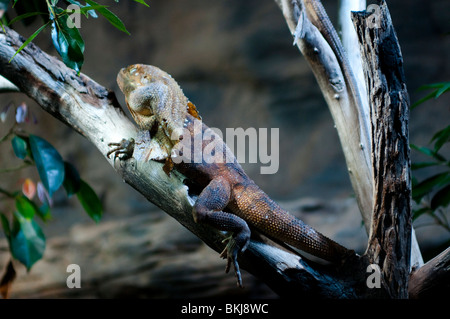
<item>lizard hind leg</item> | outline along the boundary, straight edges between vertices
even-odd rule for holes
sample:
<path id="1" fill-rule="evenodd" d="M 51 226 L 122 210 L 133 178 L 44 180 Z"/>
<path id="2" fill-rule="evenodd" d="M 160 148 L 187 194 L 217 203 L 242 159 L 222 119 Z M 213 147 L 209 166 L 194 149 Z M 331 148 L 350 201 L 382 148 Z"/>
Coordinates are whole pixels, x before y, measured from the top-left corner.
<path id="1" fill-rule="evenodd" d="M 231 232 L 233 234 L 224 240 L 228 242 L 220 256 L 227 259 L 226 273 L 228 272 L 232 263 L 234 268 L 237 279 L 238 286 L 242 288 L 242 279 L 237 258 L 247 247 L 250 239 L 250 230 L 246 222 L 241 218 L 231 213 L 223 211 L 229 202 L 231 194 L 231 189 L 227 180 L 219 177 L 211 181 L 203 190 L 200 194 L 194 206 L 193 212 L 194 220 L 199 223 L 207 224 L 219 230 Z"/>

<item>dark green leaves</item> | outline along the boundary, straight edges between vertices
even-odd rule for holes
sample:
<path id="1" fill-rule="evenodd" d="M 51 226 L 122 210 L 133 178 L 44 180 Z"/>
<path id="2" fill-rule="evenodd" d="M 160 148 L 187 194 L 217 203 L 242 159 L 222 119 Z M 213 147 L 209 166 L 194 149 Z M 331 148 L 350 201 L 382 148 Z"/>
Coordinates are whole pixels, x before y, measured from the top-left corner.
<path id="1" fill-rule="evenodd" d="M 16 199 L 16 207 L 17 211 L 21 213 L 21 215 L 25 217 L 25 218 L 32 219 L 38 209 L 35 207 L 34 203 L 30 201 L 27 197 L 23 196 L 18 196 Z"/>
<path id="2" fill-rule="evenodd" d="M 81 186 L 81 180 L 78 172 L 75 167 L 71 164 L 67 162 L 64 163 L 65 167 L 65 178 L 63 184 L 64 187 L 67 193 L 67 196 L 70 197 L 74 194 L 78 192 Z"/>
<path id="3" fill-rule="evenodd" d="M 144 0 L 134 0 L 134 1 L 142 4 L 148 7 L 150 6 L 147 4 L 147 2 L 146 4 Z"/>
<path id="4" fill-rule="evenodd" d="M 0 10 L 2 10 L 6 11 L 8 8 L 10 0 L 0 0 Z"/>
<path id="5" fill-rule="evenodd" d="M 40 207 L 33 199 L 33 192 L 23 191 L 27 188 L 22 187 L 22 191 L 12 192 L 0 190 L 15 202 L 15 210 L 11 216 L 11 225 L 6 215 L 0 213 L 0 219 L 5 236 L 7 238 L 12 256 L 26 266 L 28 270 L 43 256 L 46 244 L 46 239 L 39 225 L 36 221 L 36 216 L 46 223 L 51 217 L 50 208 L 52 204 L 51 196 L 63 185 L 69 197 L 75 194 L 86 212 L 95 222 L 99 222 L 102 216 L 102 203 L 94 191 L 86 182 L 82 180 L 76 168 L 71 164 L 64 161 L 56 149 L 48 142 L 40 137 L 31 134 L 28 136 L 16 135 L 11 139 L 12 147 L 16 156 L 29 165 L 35 163 L 41 181 L 37 185 L 38 198 L 42 203 Z"/>
<path id="6" fill-rule="evenodd" d="M 3 230 L 5 235 L 8 240 L 8 242 L 11 234 L 11 232 L 9 224 L 7 217 L 3 214 L 0 214 L 1 221 Z"/>
<path id="7" fill-rule="evenodd" d="M 412 197 L 419 207 L 414 210 L 413 218 L 414 220 L 420 216 L 425 214 L 433 218 L 435 222 L 450 231 L 450 225 L 446 216 L 449 212 L 450 200 L 450 161 L 439 152 L 446 143 L 450 142 L 450 125 L 435 133 L 431 139 L 429 144 L 434 144 L 433 147 L 421 147 L 411 144 L 411 149 L 415 150 L 428 157 L 428 160 L 420 162 L 412 162 L 412 170 L 431 171 L 429 175 L 419 182 L 415 176 L 413 178 Z M 450 82 L 443 82 L 423 86 L 419 90 L 432 90 L 430 93 L 412 105 L 411 109 L 430 99 L 439 97 L 446 92 L 450 91 Z"/>
<path id="8" fill-rule="evenodd" d="M 428 178 L 414 186 L 412 192 L 412 197 L 418 204 L 424 196 L 430 193 L 437 188 L 450 183 L 450 176 L 449 172 L 443 172 Z"/>
<path id="9" fill-rule="evenodd" d="M 115 27 L 121 31 L 126 32 L 124 33 L 130 34 L 121 20 L 113 13 L 109 10 L 104 7 L 99 7 L 96 11 L 104 17 Z M 86 3 L 90 4 L 92 6 L 100 6 L 99 4 L 94 1 L 90 0 L 86 0 Z M 141 0 L 136 2 L 141 2 L 142 4 Z"/>
<path id="10" fill-rule="evenodd" d="M 23 215 L 19 212 L 15 212 L 13 218 L 13 226 L 11 231 L 9 240 L 10 244 L 10 248 L 12 255 L 30 270 L 33 264 L 37 261 L 42 258 L 46 244 L 46 239 L 40 227 L 33 219 Z"/>
<path id="11" fill-rule="evenodd" d="M 13 217 L 13 224 L 11 229 L 8 220 L 4 214 L 0 214 L 3 229 L 9 244 L 12 255 L 30 270 L 33 264 L 40 259 L 41 259 L 45 250 L 46 240 L 44 235 L 39 225 L 33 220 L 34 212 L 30 205 L 24 201 L 22 201 L 16 205 L 18 205 L 18 211 L 14 212 Z"/>
<path id="12" fill-rule="evenodd" d="M 450 202 L 450 183 L 444 187 L 437 192 L 436 193 L 433 197 L 430 204 L 432 210 L 439 208 L 437 207 L 445 207 L 449 206 Z"/>
<path id="13" fill-rule="evenodd" d="M 61 156 L 53 146 L 45 140 L 35 135 L 30 135 L 29 139 L 31 151 L 38 170 L 39 175 L 44 186 L 48 191 L 50 196 L 61 186 L 64 180 L 64 175 L 65 171 L 64 166 L 64 162 Z"/>
<path id="14" fill-rule="evenodd" d="M 70 4 L 71 7 L 64 9 L 56 5 L 62 1 L 53 0 L 49 1 L 38 0 L 28 1 L 24 1 L 14 2 L 17 17 L 12 20 L 9 24 L 21 21 L 26 25 L 32 23 L 37 16 L 41 16 L 44 20 L 44 24 L 30 36 L 16 52 L 10 61 L 40 33 L 44 29 L 50 24 L 52 28 L 51 37 L 55 48 L 65 64 L 79 73 L 84 62 L 84 51 L 85 47 L 83 39 L 80 32 L 81 25 L 78 23 L 74 24 L 73 21 L 80 21 L 80 14 L 97 18 L 97 12 L 104 17 L 116 28 L 128 34 L 130 34 L 121 20 L 104 5 L 99 4 L 92 0 L 86 0 L 86 5 L 82 5 L 79 1 L 73 0 L 66 0 L 64 4 Z M 8 1 L 4 0 L 0 0 L 0 10 L 2 5 L 7 5 Z M 148 7 L 144 0 L 133 0 L 135 1 Z"/>
<path id="15" fill-rule="evenodd" d="M 436 153 L 441 149 L 444 144 L 450 141 L 450 125 L 445 128 L 437 132 L 433 137 L 431 141 L 435 143 L 434 148 L 434 152 Z"/>
<path id="16" fill-rule="evenodd" d="M 93 190 L 87 183 L 80 179 L 80 190 L 76 193 L 79 200 L 85 210 L 88 214 L 95 222 L 99 222 L 101 218 L 102 214 L 102 205 L 99 198 Z"/>
<path id="17" fill-rule="evenodd" d="M 45 221 L 49 220 L 51 216 L 49 210 L 45 209 L 45 207 L 40 208 L 32 201 L 26 197 L 24 196 L 19 196 L 17 197 L 16 198 L 16 208 L 18 212 L 19 212 L 25 217 L 30 219 L 37 215 L 44 221 Z"/>
<path id="18" fill-rule="evenodd" d="M 35 135 L 31 135 L 27 138 L 18 136 L 13 137 L 12 143 L 14 151 L 17 157 L 24 159 L 28 153 L 35 163 L 41 180 L 50 197 L 63 185 L 69 198 L 75 193 L 78 199 L 89 216 L 96 222 L 100 221 L 102 214 L 102 205 L 98 197 L 90 186 L 86 182 L 81 179 L 77 170 L 72 164 L 63 161 L 62 157 L 54 147 L 47 141 Z M 25 216 L 29 216 L 37 214 L 45 221 L 50 218 L 49 207 L 45 204 L 39 208 L 27 198 L 23 196 L 17 199 L 16 206 L 19 205 L 24 209 L 17 209 Z"/>
<path id="19" fill-rule="evenodd" d="M 20 47 L 15 53 L 11 59 L 8 61 L 11 62 L 17 54 L 33 40 L 48 24 L 49 23 L 47 23 L 42 26 L 29 37 Z"/>
<path id="20" fill-rule="evenodd" d="M 423 147 L 419 147 L 413 144 L 410 144 L 411 148 L 420 152 L 423 154 L 433 158 L 434 159 L 440 162 L 445 162 L 446 160 L 446 158 L 441 155 L 437 153 L 438 152 L 430 149 L 431 148 Z"/>
<path id="21" fill-rule="evenodd" d="M 412 103 L 411 109 L 413 109 L 419 105 L 430 99 L 435 98 L 435 99 L 442 95 L 444 93 L 448 91 L 450 91 L 450 82 L 444 82 L 440 83 L 436 83 L 425 85 L 419 88 L 419 90 L 432 90 L 432 92 L 427 95 L 419 100 L 413 104 Z"/>
<path id="22" fill-rule="evenodd" d="M 53 19 L 52 24 L 52 30 L 51 35 L 54 46 L 66 65 L 79 73 L 84 62 L 84 41 L 81 36 L 79 29 L 71 25 L 72 21 L 68 15 L 61 15 Z M 57 14 L 61 13 L 63 9 L 55 8 Z"/>
<path id="23" fill-rule="evenodd" d="M 18 158 L 23 159 L 27 156 L 28 152 L 28 144 L 26 139 L 22 137 L 18 136 L 15 136 L 11 141 L 14 153 Z"/>

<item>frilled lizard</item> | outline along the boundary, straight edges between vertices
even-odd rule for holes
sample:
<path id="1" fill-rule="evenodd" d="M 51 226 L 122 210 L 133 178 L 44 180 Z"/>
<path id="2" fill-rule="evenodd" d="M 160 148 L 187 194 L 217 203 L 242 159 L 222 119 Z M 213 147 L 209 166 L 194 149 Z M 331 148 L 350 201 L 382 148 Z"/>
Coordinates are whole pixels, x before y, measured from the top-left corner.
<path id="1" fill-rule="evenodd" d="M 155 137 L 165 150 L 165 156 L 151 157 L 147 158 L 160 160 L 165 157 L 174 163 L 169 170 L 174 168 L 203 189 L 195 202 L 193 209 L 193 217 L 196 222 L 207 224 L 219 230 L 230 232 L 231 235 L 221 257 L 227 258 L 226 272 L 228 272 L 232 262 L 239 286 L 243 285 L 237 259 L 248 245 L 250 240 L 251 228 L 271 238 L 283 242 L 327 261 L 338 263 L 354 253 L 326 237 L 283 209 L 255 184 L 246 174 L 230 150 L 220 137 L 199 120 L 199 116 L 194 106 L 184 95 L 180 87 L 170 75 L 156 67 L 144 65 L 133 65 L 119 71 L 117 80 L 120 88 L 125 96 L 127 105 L 134 119 L 142 130 L 152 130 Z M 115 148 L 109 152 L 108 156 L 114 152 L 132 152 L 132 144 L 124 140 L 120 143 L 111 143 Z M 201 140 L 201 149 L 196 151 L 194 145 L 196 140 Z M 201 152 L 201 160 L 195 159 L 195 152 Z M 208 134 L 208 139 L 202 138 Z M 157 125 L 156 132 L 153 125 Z"/>

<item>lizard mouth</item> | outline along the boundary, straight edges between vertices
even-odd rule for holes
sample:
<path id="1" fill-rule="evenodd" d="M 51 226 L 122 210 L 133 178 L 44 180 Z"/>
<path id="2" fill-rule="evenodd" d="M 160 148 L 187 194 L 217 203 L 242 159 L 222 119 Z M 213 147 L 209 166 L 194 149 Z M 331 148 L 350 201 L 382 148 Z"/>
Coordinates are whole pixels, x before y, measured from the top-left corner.
<path id="1" fill-rule="evenodd" d="M 126 96 L 128 94 L 136 88 L 136 84 L 133 84 L 132 77 L 133 69 L 136 70 L 133 65 L 125 68 L 122 68 L 119 72 L 117 76 L 117 82 L 120 89 Z"/>

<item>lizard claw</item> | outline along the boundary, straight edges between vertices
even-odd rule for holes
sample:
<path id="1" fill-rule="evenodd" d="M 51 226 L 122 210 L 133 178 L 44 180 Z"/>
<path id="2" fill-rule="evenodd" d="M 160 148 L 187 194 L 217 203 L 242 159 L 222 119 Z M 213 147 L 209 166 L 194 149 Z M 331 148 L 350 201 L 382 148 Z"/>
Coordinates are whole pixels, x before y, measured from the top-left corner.
<path id="1" fill-rule="evenodd" d="M 120 158 L 125 160 L 131 158 L 133 154 L 135 143 L 134 138 L 129 138 L 131 139 L 123 139 L 118 143 L 109 143 L 108 146 L 111 147 L 116 146 L 112 149 L 106 154 L 107 158 L 110 158 L 111 153 L 114 153 L 114 161 L 120 154 L 124 155 Z"/>
<path id="2" fill-rule="evenodd" d="M 226 246 L 220 255 L 220 257 L 224 259 L 226 258 L 227 259 L 227 263 L 226 267 L 225 272 L 228 273 L 231 267 L 231 263 L 233 263 L 234 268 L 236 277 L 237 277 L 237 285 L 241 288 L 243 288 L 242 282 L 242 278 L 239 266 L 237 259 L 239 253 L 243 252 L 244 248 L 239 247 L 239 246 L 233 236 L 231 235 L 223 240 L 222 243 L 228 242 Z"/>

